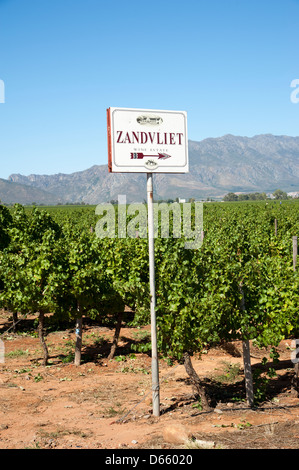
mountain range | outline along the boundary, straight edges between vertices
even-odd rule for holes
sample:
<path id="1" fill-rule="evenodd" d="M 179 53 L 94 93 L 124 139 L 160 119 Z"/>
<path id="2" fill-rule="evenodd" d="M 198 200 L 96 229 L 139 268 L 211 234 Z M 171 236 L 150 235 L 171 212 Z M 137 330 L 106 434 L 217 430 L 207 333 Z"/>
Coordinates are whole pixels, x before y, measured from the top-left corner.
<path id="1" fill-rule="evenodd" d="M 279 188 L 286 192 L 299 191 L 299 137 L 281 136 L 266 134 L 249 137 L 236 136 L 229 134 L 222 137 L 205 139 L 198 142 L 189 140 L 189 174 L 155 174 L 154 179 L 154 199 L 194 198 L 198 200 L 207 198 L 220 199 L 229 192 L 271 192 Z M 15 203 L 30 204 L 34 202 L 38 204 L 50 204 L 83 202 L 89 204 L 95 204 L 117 199 L 118 195 L 126 195 L 128 202 L 142 202 L 146 197 L 146 175 L 133 173 L 109 173 L 107 165 L 95 165 L 83 171 L 68 174 L 40 175 L 33 174 L 26 176 L 19 174 L 11 174 L 7 180 L 0 179 L 0 201 L 7 203 Z"/>

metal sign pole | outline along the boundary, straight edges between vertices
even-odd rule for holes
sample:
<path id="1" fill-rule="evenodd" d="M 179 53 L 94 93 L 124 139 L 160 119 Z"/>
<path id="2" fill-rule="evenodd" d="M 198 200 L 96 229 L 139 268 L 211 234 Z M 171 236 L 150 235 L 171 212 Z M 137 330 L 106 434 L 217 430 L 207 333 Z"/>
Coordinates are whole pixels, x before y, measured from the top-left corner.
<path id="1" fill-rule="evenodd" d="M 149 266 L 150 288 L 150 302 L 151 324 L 151 334 L 152 356 L 152 393 L 153 415 L 156 416 L 160 416 L 160 405 L 159 382 L 159 371 L 158 360 L 157 341 L 156 318 L 156 314 L 155 309 L 156 305 L 155 282 L 155 268 L 154 245 L 154 217 L 153 194 L 153 173 L 147 173 L 147 193 L 148 215 L 148 232 L 149 254 Z"/>

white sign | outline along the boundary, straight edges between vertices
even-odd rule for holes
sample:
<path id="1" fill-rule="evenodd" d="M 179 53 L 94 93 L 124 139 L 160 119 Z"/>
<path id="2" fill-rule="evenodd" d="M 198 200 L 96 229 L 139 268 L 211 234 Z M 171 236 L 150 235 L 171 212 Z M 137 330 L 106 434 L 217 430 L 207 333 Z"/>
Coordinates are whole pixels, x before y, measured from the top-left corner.
<path id="1" fill-rule="evenodd" d="M 187 116 L 186 111 L 174 111 L 154 110 L 123 108 L 108 108 L 107 113 L 108 153 L 108 164 L 109 172 L 135 172 L 158 173 L 185 173 L 189 172 L 188 157 Z"/>

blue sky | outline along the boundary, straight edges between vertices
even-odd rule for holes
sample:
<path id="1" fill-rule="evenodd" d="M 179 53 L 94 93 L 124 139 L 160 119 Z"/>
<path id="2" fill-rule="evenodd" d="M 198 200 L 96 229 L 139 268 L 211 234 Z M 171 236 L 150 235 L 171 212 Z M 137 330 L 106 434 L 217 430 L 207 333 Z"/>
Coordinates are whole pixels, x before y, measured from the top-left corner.
<path id="1" fill-rule="evenodd" d="M 188 113 L 188 139 L 197 140 L 229 134 L 249 136 L 266 133 L 299 136 L 299 105 L 291 102 L 291 81 L 299 77 L 298 31 L 299 27 L 299 0 L 186 0 L 116 1 L 85 0 L 0 0 L 0 79 L 5 83 L 5 103 L 0 103 L 0 178 L 7 178 L 11 173 L 36 174 L 70 173 L 90 168 L 93 164 L 107 164 L 106 110 L 109 106 L 157 109 L 184 110 Z"/>

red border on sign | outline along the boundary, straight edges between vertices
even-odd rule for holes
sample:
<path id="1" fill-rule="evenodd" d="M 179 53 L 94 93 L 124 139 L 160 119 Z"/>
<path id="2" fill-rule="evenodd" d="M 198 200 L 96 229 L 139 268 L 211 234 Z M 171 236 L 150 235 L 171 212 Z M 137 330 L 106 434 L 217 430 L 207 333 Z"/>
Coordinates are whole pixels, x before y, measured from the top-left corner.
<path id="1" fill-rule="evenodd" d="M 108 171 L 111 172 L 112 172 L 112 146 L 111 137 L 112 139 L 111 132 L 111 116 L 110 109 L 111 108 L 107 109 L 107 130 L 108 148 Z"/>

